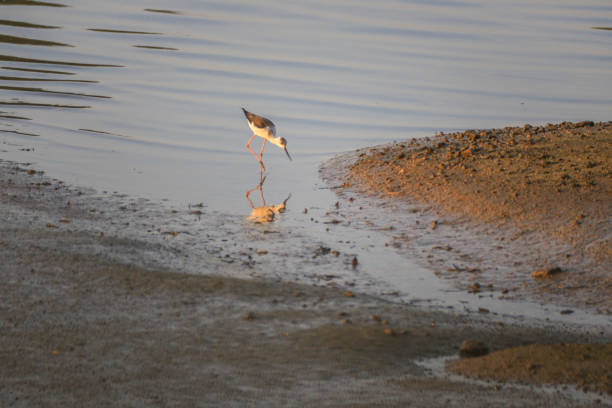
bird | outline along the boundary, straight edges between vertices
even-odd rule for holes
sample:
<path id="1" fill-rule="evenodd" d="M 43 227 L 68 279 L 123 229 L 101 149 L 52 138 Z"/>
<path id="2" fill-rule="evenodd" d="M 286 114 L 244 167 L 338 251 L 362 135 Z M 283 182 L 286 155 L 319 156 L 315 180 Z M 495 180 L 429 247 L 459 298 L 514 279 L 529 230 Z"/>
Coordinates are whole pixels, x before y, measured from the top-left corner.
<path id="1" fill-rule="evenodd" d="M 285 152 L 289 160 L 293 160 L 286 147 L 288 141 L 282 137 L 276 137 L 276 128 L 273 122 L 266 118 L 247 111 L 245 108 L 241 108 L 248 122 L 249 127 L 254 133 L 245 146 L 254 156 L 260 164 L 261 170 L 265 172 L 265 168 L 262 157 L 265 145 L 267 141 L 282 148 Z M 250 148 L 250 144 L 255 136 L 258 136 L 264 139 L 259 156 Z"/>

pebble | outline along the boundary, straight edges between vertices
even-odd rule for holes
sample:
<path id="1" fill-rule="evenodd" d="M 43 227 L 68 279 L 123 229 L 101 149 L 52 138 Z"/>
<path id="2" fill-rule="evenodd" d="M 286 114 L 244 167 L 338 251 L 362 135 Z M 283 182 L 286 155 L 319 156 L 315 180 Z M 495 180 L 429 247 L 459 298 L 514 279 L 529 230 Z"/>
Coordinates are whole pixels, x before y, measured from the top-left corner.
<path id="1" fill-rule="evenodd" d="M 476 357 L 485 355 L 489 353 L 488 347 L 482 342 L 469 340 L 464 340 L 459 349 L 459 355 L 461 358 L 472 357 Z"/>
<path id="2" fill-rule="evenodd" d="M 561 268 L 557 267 L 549 267 L 545 268 L 539 269 L 533 271 L 531 275 L 533 279 L 550 278 L 554 275 L 559 273 L 561 272 Z"/>

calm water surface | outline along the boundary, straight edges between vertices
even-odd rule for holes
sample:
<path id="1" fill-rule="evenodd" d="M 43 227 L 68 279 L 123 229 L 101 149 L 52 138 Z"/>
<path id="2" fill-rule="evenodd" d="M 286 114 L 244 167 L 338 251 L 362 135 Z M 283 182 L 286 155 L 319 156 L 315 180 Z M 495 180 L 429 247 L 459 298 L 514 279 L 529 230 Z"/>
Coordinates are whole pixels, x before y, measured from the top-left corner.
<path id="1" fill-rule="evenodd" d="M 154 199 L 166 198 L 177 204 L 204 202 L 206 209 L 247 216 L 252 208 L 243 195 L 259 181 L 259 165 L 244 146 L 251 134 L 241 111 L 241 106 L 274 120 L 279 135 L 287 138 L 293 163 L 275 146 L 267 145 L 264 158 L 268 172 L 264 193 L 268 203 L 280 203 L 291 194 L 287 207 L 296 213 L 307 207 L 327 208 L 336 199 L 318 178 L 318 164 L 336 153 L 389 141 L 432 135 L 439 131 L 578 120 L 609 120 L 612 109 L 612 31 L 598 28 L 612 27 L 612 4 L 607 0 L 533 0 L 525 1 L 463 0 L 419 1 L 200 1 L 48 1 L 0 0 L 0 158 L 33 163 L 35 167 L 73 184 Z M 281 221 L 291 226 L 302 223 L 289 212 Z"/>
<path id="2" fill-rule="evenodd" d="M 290 163 L 279 148 L 268 145 L 264 156 L 269 171 L 265 194 L 273 201 L 282 201 L 288 193 L 303 206 L 322 200 L 317 193 L 317 164 L 335 153 L 382 142 L 429 135 L 442 130 L 489 127 L 583 119 L 608 120 L 612 111 L 612 31 L 592 28 L 612 26 L 612 4 L 608 1 L 396 1 L 218 2 L 181 0 L 170 3 L 158 1 L 69 1 L 47 2 L 7 0 L 0 2 L 0 125 L 1 157 L 32 162 L 50 174 L 81 185 L 180 202 L 204 202 L 211 208 L 242 213 L 250 208 L 243 194 L 258 182 L 258 165 L 244 146 L 251 134 L 239 108 L 243 107 L 273 119 L 296 161 Z"/>

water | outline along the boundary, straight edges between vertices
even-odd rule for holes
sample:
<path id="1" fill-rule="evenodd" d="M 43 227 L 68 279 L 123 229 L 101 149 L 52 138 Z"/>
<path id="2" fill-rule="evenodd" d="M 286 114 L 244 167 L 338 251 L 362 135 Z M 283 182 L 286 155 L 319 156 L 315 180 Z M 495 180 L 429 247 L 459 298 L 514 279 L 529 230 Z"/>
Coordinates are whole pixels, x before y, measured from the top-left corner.
<path id="1" fill-rule="evenodd" d="M 283 225 L 319 234 L 299 212 L 306 207 L 322 213 L 336 200 L 318 176 L 318 164 L 337 153 L 394 140 L 432 135 L 440 131 L 577 120 L 609 120 L 612 109 L 612 31 L 592 27 L 612 27 L 612 5 L 607 0 L 573 1 L 392 1 L 224 2 L 178 0 L 170 4 L 160 1 L 53 1 L 45 3 L 14 0 L 0 2 L 0 158 L 31 163 L 51 176 L 74 184 L 180 204 L 203 202 L 207 210 L 248 217 L 252 207 L 244 194 L 259 182 L 259 165 L 244 146 L 251 135 L 240 107 L 268 117 L 276 123 L 278 135 L 287 138 L 293 163 L 276 146 L 268 145 L 263 158 L 268 170 L 264 193 L 269 205 L 281 203 L 291 193 L 287 213 L 277 221 Z M 259 139 L 251 145 L 257 152 Z M 386 258 L 379 253 L 372 260 Z"/>

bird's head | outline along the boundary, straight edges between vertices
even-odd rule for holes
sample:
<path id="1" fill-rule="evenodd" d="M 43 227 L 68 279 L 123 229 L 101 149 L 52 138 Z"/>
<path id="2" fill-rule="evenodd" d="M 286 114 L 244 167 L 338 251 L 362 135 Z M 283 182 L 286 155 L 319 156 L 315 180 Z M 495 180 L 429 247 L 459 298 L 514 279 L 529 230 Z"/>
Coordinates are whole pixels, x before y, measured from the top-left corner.
<path id="1" fill-rule="evenodd" d="M 290 155 L 287 150 L 286 145 L 287 145 L 287 141 L 285 138 L 281 137 L 277 138 L 277 143 L 276 143 L 279 147 L 283 148 L 289 159 L 292 160 L 291 156 Z"/>

